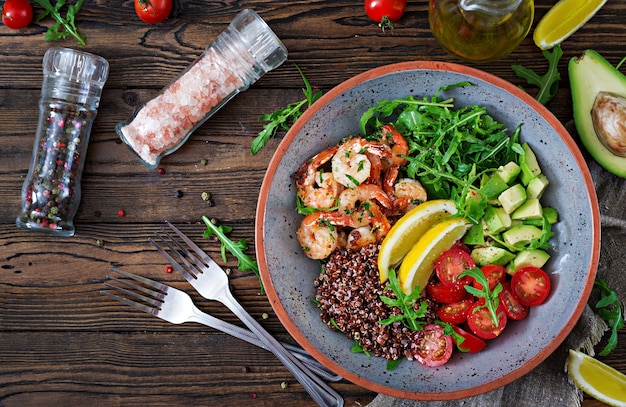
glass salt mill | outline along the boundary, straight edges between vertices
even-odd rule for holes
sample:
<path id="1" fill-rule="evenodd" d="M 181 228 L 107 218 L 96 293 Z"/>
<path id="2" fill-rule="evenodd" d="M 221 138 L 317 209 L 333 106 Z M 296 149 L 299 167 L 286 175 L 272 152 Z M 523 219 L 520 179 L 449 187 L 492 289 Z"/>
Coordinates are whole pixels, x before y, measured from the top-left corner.
<path id="1" fill-rule="evenodd" d="M 450 53 L 468 61 L 483 62 L 491 61 L 504 57 L 513 51 L 527 35 L 531 27 L 534 16 L 534 0 L 429 0 L 429 20 L 432 33 L 443 48 Z"/>
<path id="2" fill-rule="evenodd" d="M 40 113 L 29 171 L 22 188 L 22 210 L 16 220 L 16 225 L 24 229 L 42 231 L 63 236 L 72 236 L 75 231 L 73 220 L 78 208 L 81 192 L 80 184 L 92 125 L 97 113 L 102 89 L 108 76 L 109 63 L 101 57 L 86 52 L 65 48 L 49 48 L 44 56 L 43 66 L 44 73 L 39 107 Z"/>

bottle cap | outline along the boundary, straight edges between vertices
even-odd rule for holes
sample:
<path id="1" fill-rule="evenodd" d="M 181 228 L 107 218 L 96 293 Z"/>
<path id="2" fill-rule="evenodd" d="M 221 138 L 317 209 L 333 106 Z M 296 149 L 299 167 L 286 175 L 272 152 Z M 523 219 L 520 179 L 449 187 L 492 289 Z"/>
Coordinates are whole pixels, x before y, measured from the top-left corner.
<path id="1" fill-rule="evenodd" d="M 254 11 L 250 9 L 245 9 L 237 15 L 231 23 L 229 28 L 238 33 L 241 40 L 246 44 L 249 51 L 259 66 L 266 72 L 275 69 L 287 60 L 287 50 L 285 46 L 262 18 Z"/>

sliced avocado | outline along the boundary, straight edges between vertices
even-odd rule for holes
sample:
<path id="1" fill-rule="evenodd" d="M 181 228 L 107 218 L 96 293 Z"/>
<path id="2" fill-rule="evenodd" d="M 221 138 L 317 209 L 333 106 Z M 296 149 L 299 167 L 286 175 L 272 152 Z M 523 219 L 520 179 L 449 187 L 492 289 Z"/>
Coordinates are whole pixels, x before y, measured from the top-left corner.
<path id="1" fill-rule="evenodd" d="M 462 242 L 468 245 L 481 245 L 485 243 L 484 232 L 484 226 L 482 222 L 481 223 L 473 225 L 465 235 L 462 240 Z"/>
<path id="2" fill-rule="evenodd" d="M 481 194 L 489 201 L 497 198 L 502 192 L 508 188 L 508 184 L 499 176 L 497 172 L 487 179 L 483 185 L 480 190 Z"/>
<path id="3" fill-rule="evenodd" d="M 471 256 L 478 266 L 484 266 L 488 264 L 495 264 L 504 266 L 514 259 L 516 255 L 503 248 L 492 246 L 484 246 L 482 247 L 477 247 L 472 250 Z"/>
<path id="4" fill-rule="evenodd" d="M 507 214 L 511 214 L 525 202 L 527 197 L 526 191 L 524 187 L 520 184 L 515 184 L 504 191 L 498 196 L 498 200 L 500 204 Z"/>
<path id="5" fill-rule="evenodd" d="M 514 181 L 519 174 L 521 169 L 517 163 L 512 161 L 498 168 L 495 173 L 496 174 L 509 185 Z"/>
<path id="6" fill-rule="evenodd" d="M 547 220 L 550 224 L 555 224 L 558 220 L 558 212 L 555 208 L 551 207 L 543 207 L 543 216 L 545 216 Z"/>
<path id="7" fill-rule="evenodd" d="M 550 255 L 546 252 L 542 250 L 538 249 L 527 249 L 519 252 L 511 262 L 510 267 L 506 268 L 508 273 L 513 273 L 522 267 L 527 266 L 531 266 L 539 268 L 543 267 L 549 259 Z"/>
<path id="8" fill-rule="evenodd" d="M 528 144 L 524 143 L 522 145 L 525 154 L 520 157 L 520 170 L 521 168 L 520 179 L 524 185 L 528 185 L 531 180 L 537 176 L 542 173 L 541 169 L 538 163 L 538 161 L 534 152 Z"/>
<path id="9" fill-rule="evenodd" d="M 583 144 L 595 160 L 608 171 L 626 179 L 626 158 L 616 155 L 606 148 L 598 138 L 593 125 L 591 112 L 596 99 L 600 92 L 610 92 L 626 98 L 626 77 L 599 54 L 592 50 L 586 50 L 581 56 L 570 59 L 568 68 L 573 105 L 574 116 L 576 128 Z"/>
<path id="10" fill-rule="evenodd" d="M 531 198 L 526 200 L 522 205 L 511 214 L 511 218 L 514 220 L 542 219 L 543 209 L 539 199 L 535 198 Z"/>
<path id="11" fill-rule="evenodd" d="M 536 198 L 540 199 L 548 185 L 549 185 L 549 181 L 547 177 L 543 174 L 539 174 L 539 175 L 532 179 L 529 183 L 526 190 L 528 198 Z"/>
<path id="12" fill-rule="evenodd" d="M 507 244 L 512 246 L 527 245 L 531 242 L 532 239 L 537 239 L 541 237 L 542 233 L 541 229 L 537 227 L 532 225 L 521 224 L 512 227 L 508 230 L 502 233 L 502 237 Z"/>
<path id="13" fill-rule="evenodd" d="M 511 226 L 511 220 L 510 215 L 506 213 L 502 207 L 487 206 L 485 210 L 485 214 L 483 218 L 489 232 L 493 234 L 499 233 L 510 228 Z"/>

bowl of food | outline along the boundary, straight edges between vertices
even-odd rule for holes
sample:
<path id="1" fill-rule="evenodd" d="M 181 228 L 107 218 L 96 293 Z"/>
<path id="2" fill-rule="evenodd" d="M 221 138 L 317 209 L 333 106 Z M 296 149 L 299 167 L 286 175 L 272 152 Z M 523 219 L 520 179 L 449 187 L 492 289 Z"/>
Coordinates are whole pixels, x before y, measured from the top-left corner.
<path id="1" fill-rule="evenodd" d="M 496 389 L 526 374 L 555 351 L 579 319 L 591 291 L 598 264 L 600 237 L 599 211 L 594 186 L 583 156 L 567 131 L 547 109 L 514 85 L 480 70 L 449 63 L 417 61 L 384 66 L 361 74 L 330 90 L 308 109 L 283 139 L 269 165 L 259 196 L 256 220 L 256 253 L 265 290 L 276 314 L 292 337 L 322 364 L 353 383 L 376 392 L 407 399 L 443 400 L 464 398 Z M 499 271 L 493 285 L 488 275 L 493 269 Z"/>

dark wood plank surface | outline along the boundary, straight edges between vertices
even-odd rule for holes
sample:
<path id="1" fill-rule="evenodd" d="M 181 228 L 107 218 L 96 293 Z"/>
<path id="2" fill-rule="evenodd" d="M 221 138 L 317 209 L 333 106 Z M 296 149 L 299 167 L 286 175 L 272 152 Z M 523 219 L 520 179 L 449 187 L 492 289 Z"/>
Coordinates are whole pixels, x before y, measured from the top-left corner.
<path id="1" fill-rule="evenodd" d="M 219 244 L 202 238 L 200 219 L 203 214 L 233 227 L 232 239 L 246 238 L 253 255 L 255 207 L 264 172 L 279 140 L 273 140 L 255 157 L 249 153 L 250 142 L 262 127 L 258 117 L 302 98 L 302 81 L 294 65 L 301 67 L 314 87 L 324 91 L 363 71 L 386 64 L 421 59 L 461 62 L 443 52 L 429 32 L 426 1 L 410 1 L 405 16 L 393 31 L 382 31 L 365 16 L 361 1 L 224 1 L 186 0 L 176 3 L 174 15 L 160 25 L 146 25 L 136 17 L 131 0 L 87 1 L 75 20 L 88 45 L 79 48 L 73 39 L 46 43 L 43 35 L 52 21 L 48 19 L 17 32 L 0 26 L 0 192 L 3 200 L 0 206 L 0 406 L 173 405 L 216 405 L 301 406 L 314 404 L 288 371 L 269 353 L 197 324 L 172 325 L 114 302 L 99 294 L 109 267 L 122 264 L 126 270 L 169 283 L 190 293 L 203 309 L 234 324 L 239 322 L 221 305 L 201 300 L 178 275 L 165 273 L 165 261 L 146 241 L 166 220 L 184 224 L 183 229 L 210 254 L 219 259 Z M 185 146 L 162 162 L 163 173 L 148 171 L 116 137 L 114 124 L 128 118 L 137 104 L 150 98 L 200 54 L 242 8 L 253 8 L 267 21 L 289 49 L 289 61 L 231 102 L 193 135 Z M 13 223 L 20 209 L 20 190 L 30 162 L 37 117 L 42 74 L 41 63 L 44 52 L 51 46 L 78 48 L 101 55 L 110 62 L 111 69 L 92 134 L 82 184 L 82 200 L 76 219 L 76 235 L 66 239 L 20 230 Z M 562 77 L 559 93 L 548 106 L 563 123 L 573 120 L 566 61 L 592 47 L 616 65 L 626 53 L 625 2 L 610 2 L 576 34 L 563 44 L 564 56 L 559 66 Z M 291 340 L 276 318 L 266 298 L 260 294 L 255 276 L 237 271 L 235 259 L 228 259 L 234 293 L 248 311 L 281 340 Z M 470 64 L 522 86 L 510 67 L 517 62 L 543 73 L 548 66 L 529 36 L 512 55 L 494 63 Z M 376 394 L 347 382 L 333 384 L 350 405 L 366 405 Z M 626 372 L 626 334 L 622 331 L 619 349 L 603 360 Z M 555 1 L 539 0 L 536 5 L 535 23 Z M 599 402 L 585 398 L 584 407 L 599 406 Z M 212 194 L 210 203 L 201 198 L 203 191 Z"/>

